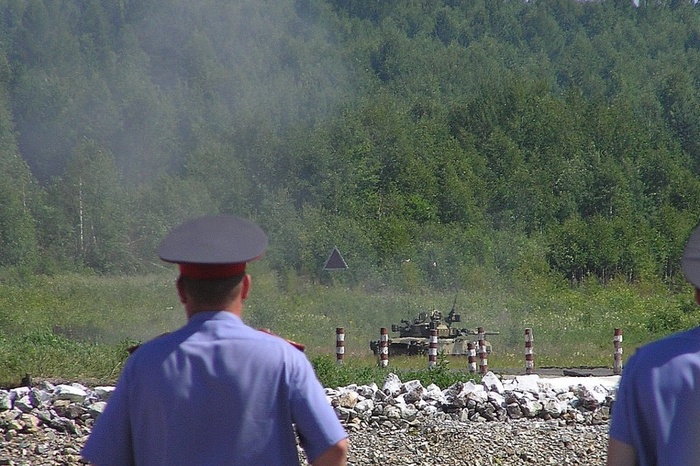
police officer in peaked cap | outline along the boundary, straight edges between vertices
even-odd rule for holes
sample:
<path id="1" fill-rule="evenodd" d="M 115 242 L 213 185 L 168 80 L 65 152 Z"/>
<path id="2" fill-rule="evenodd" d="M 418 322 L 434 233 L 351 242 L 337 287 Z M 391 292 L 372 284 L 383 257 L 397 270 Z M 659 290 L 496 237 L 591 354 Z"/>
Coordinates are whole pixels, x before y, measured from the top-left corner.
<path id="1" fill-rule="evenodd" d="M 244 303 L 251 290 L 252 279 L 246 272 L 246 264 L 261 257 L 269 244 L 267 237 L 260 227 L 248 220 L 230 215 L 214 215 L 192 219 L 173 229 L 160 244 L 158 254 L 163 261 L 177 264 L 179 271 L 176 288 L 187 317 L 186 325 L 177 330 L 145 343 L 129 357 L 105 410 L 96 422 L 82 452 L 84 459 L 99 466 L 118 465 L 298 465 L 297 440 L 301 444 L 310 463 L 315 466 L 346 465 L 347 435 L 330 404 L 305 354 L 283 339 L 249 327 L 242 319 Z"/>
<path id="2" fill-rule="evenodd" d="M 244 275 L 246 264 L 260 257 L 267 248 L 268 238 L 259 226 L 243 218 L 221 215 L 196 218 L 186 222 L 172 230 L 161 243 L 158 250 L 159 257 L 164 261 L 178 264 L 182 275 L 198 279 L 213 279 Z"/>

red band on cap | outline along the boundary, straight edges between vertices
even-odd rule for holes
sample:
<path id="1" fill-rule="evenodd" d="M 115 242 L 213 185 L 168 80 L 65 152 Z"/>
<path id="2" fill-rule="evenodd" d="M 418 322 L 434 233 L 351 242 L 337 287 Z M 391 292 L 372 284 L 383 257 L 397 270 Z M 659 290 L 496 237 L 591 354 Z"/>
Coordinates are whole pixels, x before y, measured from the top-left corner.
<path id="1" fill-rule="evenodd" d="M 246 263 L 226 264 L 204 264 L 183 263 L 179 264 L 179 267 L 181 275 L 196 279 L 214 279 L 231 277 L 243 274 L 245 271 Z"/>

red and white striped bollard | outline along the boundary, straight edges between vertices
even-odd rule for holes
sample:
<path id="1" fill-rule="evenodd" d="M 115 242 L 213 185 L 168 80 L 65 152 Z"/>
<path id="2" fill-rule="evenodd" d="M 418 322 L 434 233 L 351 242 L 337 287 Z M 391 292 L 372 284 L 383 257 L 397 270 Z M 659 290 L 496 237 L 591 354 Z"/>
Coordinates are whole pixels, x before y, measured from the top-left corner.
<path id="1" fill-rule="evenodd" d="M 622 352 L 623 354 L 622 343 L 623 338 L 622 336 L 622 332 L 620 328 L 615 328 L 614 331 L 613 343 L 614 345 L 614 357 L 613 374 L 621 374 L 622 370 Z"/>
<path id="2" fill-rule="evenodd" d="M 437 363 L 438 333 L 437 329 L 430 329 L 430 336 L 428 353 L 428 357 L 429 361 L 428 364 L 429 368 L 435 367 Z"/>
<path id="3" fill-rule="evenodd" d="M 480 374 L 483 375 L 487 373 L 488 369 L 487 353 L 484 332 L 484 328 L 479 326 L 477 330 L 478 334 L 477 336 L 478 338 L 479 351 L 480 363 Z"/>
<path id="4" fill-rule="evenodd" d="M 380 328 L 380 340 L 379 344 L 380 360 L 380 367 L 385 368 L 388 366 L 388 328 Z"/>
<path id="5" fill-rule="evenodd" d="M 345 350 L 344 347 L 344 336 L 345 338 L 344 328 L 340 327 L 336 327 L 336 361 L 338 365 L 343 364 L 343 359 Z"/>
<path id="6" fill-rule="evenodd" d="M 533 343 L 533 336 L 531 328 L 526 328 L 525 331 L 525 374 L 532 374 L 534 368 Z"/>
<path id="7" fill-rule="evenodd" d="M 474 343 L 470 342 L 467 344 L 468 352 L 468 364 L 469 372 L 471 373 L 475 373 L 477 368 L 476 359 L 476 351 Z"/>

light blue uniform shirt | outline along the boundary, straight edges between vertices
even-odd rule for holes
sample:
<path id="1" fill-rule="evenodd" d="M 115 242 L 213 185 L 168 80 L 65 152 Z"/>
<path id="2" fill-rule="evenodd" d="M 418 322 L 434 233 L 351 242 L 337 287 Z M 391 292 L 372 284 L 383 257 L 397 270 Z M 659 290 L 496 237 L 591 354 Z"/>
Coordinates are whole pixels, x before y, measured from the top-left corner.
<path id="1" fill-rule="evenodd" d="M 611 437 L 634 447 L 638 457 L 640 466 L 675 466 L 700 465 L 700 327 L 689 331 L 675 334 L 642 347 L 630 358 L 624 369 L 613 410 L 609 433 Z"/>
<path id="2" fill-rule="evenodd" d="M 144 344 L 130 356 L 104 412 L 98 419 L 82 452 L 83 457 L 98 466 L 257 465 L 299 465 L 294 424 L 310 461 L 347 436 L 328 400 L 305 354 L 282 339 L 248 327 L 241 319 L 228 312 L 204 312 L 193 315 L 183 328 Z"/>

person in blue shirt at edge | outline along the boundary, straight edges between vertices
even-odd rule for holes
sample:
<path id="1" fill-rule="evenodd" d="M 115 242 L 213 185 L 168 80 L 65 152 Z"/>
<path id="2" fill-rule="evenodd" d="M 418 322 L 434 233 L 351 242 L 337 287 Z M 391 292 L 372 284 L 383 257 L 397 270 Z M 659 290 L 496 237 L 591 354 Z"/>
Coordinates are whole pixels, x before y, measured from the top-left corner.
<path id="1" fill-rule="evenodd" d="M 184 327 L 140 345 L 129 357 L 104 411 L 97 420 L 81 454 L 86 461 L 98 466 L 209 465 L 282 466 L 299 464 L 297 438 L 312 466 L 347 465 L 347 435 L 304 353 L 284 339 L 247 326 L 241 318 L 245 301 L 251 291 L 251 277 L 245 271 L 245 264 L 260 257 L 267 247 L 267 237 L 259 227 L 245 219 L 224 214 L 192 219 L 173 229 L 160 244 L 158 252 L 161 260 L 178 264 L 180 273 L 175 286 L 188 317 Z"/>
<path id="2" fill-rule="evenodd" d="M 700 465 L 700 326 L 687 331 L 679 332 L 643 346 L 632 355 L 624 368 L 612 412 L 609 436 L 607 466 L 653 465 L 660 466 L 675 466 Z M 700 228 L 696 228 L 686 244 L 681 263 L 685 278 L 693 285 L 695 301 L 700 305 Z"/>

